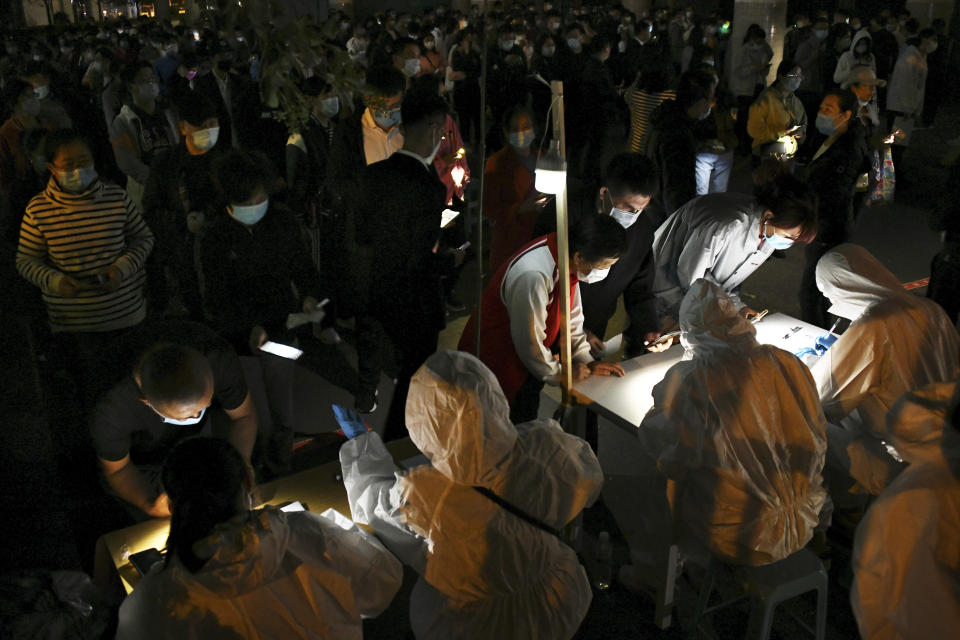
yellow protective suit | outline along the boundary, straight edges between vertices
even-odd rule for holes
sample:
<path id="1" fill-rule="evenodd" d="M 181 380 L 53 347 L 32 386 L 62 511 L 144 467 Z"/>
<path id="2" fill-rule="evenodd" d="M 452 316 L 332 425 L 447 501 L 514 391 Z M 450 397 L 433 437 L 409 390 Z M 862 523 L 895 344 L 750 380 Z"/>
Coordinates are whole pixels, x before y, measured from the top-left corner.
<path id="1" fill-rule="evenodd" d="M 422 574 L 411 596 L 411 622 L 417 639 L 512 638 L 560 640 L 574 636 L 593 598 L 588 579 L 573 550 L 553 535 L 510 513 L 472 487 L 484 487 L 550 527 L 560 529 L 597 498 L 604 480 L 598 461 L 585 441 L 563 432 L 556 422 L 549 420 L 511 425 L 508 404 L 494 376 L 477 358 L 460 352 L 442 351 L 431 356 L 413 378 L 405 411 L 410 437 L 431 462 L 399 476 L 377 434 L 372 432 L 345 443 L 341 449 L 341 462 L 354 520 L 369 523 L 388 546 Z"/>
<path id="2" fill-rule="evenodd" d="M 653 391 L 655 405 L 639 427 L 649 448 L 659 450 L 658 465 L 664 474 L 678 482 L 674 519 L 679 541 L 706 548 L 725 562 L 755 566 L 775 562 L 799 550 L 810 540 L 826 498 L 821 476 L 826 451 L 825 421 L 810 372 L 795 356 L 778 348 L 757 343 L 753 324 L 739 316 L 732 301 L 718 286 L 700 278 L 688 291 L 680 307 L 681 341 L 687 352 L 686 359 L 674 365 Z"/>
<path id="3" fill-rule="evenodd" d="M 897 640 L 956 637 L 960 624 L 960 502 L 960 432 L 949 421 L 958 404 L 958 384 L 951 382 L 932 385 L 904 396 L 890 414 L 888 436 L 909 465 L 873 503 L 857 530 L 853 554 L 854 583 L 851 593 L 851 601 L 861 635 L 866 640 Z"/>
<path id="4" fill-rule="evenodd" d="M 251 512 L 219 526 L 210 535 L 194 545 L 196 555 L 209 558 L 199 572 L 191 573 L 174 558 L 165 569 L 159 563 L 141 581 L 120 607 L 117 639 L 175 638 L 179 640 L 226 640 L 266 638 L 362 639 L 361 617 L 377 616 L 388 606 L 402 583 L 402 565 L 373 537 L 355 526 L 347 531 L 325 517 L 310 512 L 286 513 L 271 509 Z"/>
<path id="5" fill-rule="evenodd" d="M 950 320 L 938 304 L 905 291 L 896 277 L 864 248 L 853 244 L 842 244 L 824 255 L 816 267 L 817 286 L 831 302 L 830 313 L 852 320 L 851 326 L 811 368 L 828 421 L 843 428 L 830 430 L 831 457 L 865 489 L 876 496 L 901 469 L 883 451 L 879 441 L 886 437 L 885 419 L 895 401 L 905 393 L 932 383 L 953 380 L 960 372 L 960 337 Z"/>

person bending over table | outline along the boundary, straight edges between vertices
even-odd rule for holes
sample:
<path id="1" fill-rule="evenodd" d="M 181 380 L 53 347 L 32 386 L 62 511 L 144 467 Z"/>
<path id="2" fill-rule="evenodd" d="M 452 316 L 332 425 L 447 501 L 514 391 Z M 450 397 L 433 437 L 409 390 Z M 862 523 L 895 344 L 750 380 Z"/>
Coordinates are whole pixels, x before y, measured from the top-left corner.
<path id="1" fill-rule="evenodd" d="M 350 510 L 357 522 L 370 525 L 387 547 L 421 575 L 410 596 L 410 619 L 415 637 L 421 640 L 467 638 L 571 639 L 588 610 L 592 595 L 588 578 L 575 553 L 557 533 L 598 498 L 604 478 L 599 462 L 586 442 L 565 432 L 553 419 L 514 425 L 509 418 L 509 407 L 494 374 L 475 357 L 456 351 L 440 351 L 431 356 L 412 378 L 406 408 L 406 421 L 412 441 L 430 461 L 401 475 L 377 433 L 369 431 L 355 412 L 334 408 L 349 440 L 339 450 Z"/>
<path id="2" fill-rule="evenodd" d="M 491 369 L 498 380 L 511 407 L 511 421 L 518 422 L 536 419 L 539 408 L 539 396 L 545 382 L 559 384 L 561 365 L 551 349 L 558 349 L 562 319 L 560 286 L 570 286 L 570 325 L 574 381 L 581 380 L 592 374 L 621 376 L 625 373 L 619 364 L 593 360 L 583 326 L 584 320 L 580 297 L 579 282 L 594 283 L 604 279 L 627 247 L 623 227 L 611 217 L 586 215 L 570 231 L 570 272 L 562 282 L 558 270 L 557 235 L 553 233 L 530 242 L 497 270 L 483 293 L 479 358 Z M 460 338 L 459 350 L 474 353 L 474 331 L 477 315 L 474 311 Z"/>
<path id="3" fill-rule="evenodd" d="M 817 230 L 817 211 L 815 197 L 808 187 L 790 175 L 782 174 L 758 188 L 756 197 L 730 193 L 710 194 L 693 199 L 672 214 L 656 232 L 653 247 L 656 270 L 654 293 L 659 299 L 661 316 L 672 321 L 666 324 L 675 324 L 680 303 L 691 284 L 701 278 L 716 284 L 729 295 L 740 315 L 751 318 L 758 313 L 741 301 L 738 293 L 742 283 L 776 251 L 786 249 L 798 242 L 811 242 Z"/>
<path id="4" fill-rule="evenodd" d="M 672 510 L 645 509 L 646 526 L 657 540 L 674 525 L 673 539 L 685 555 L 704 550 L 724 562 L 752 566 L 774 563 L 802 549 L 811 539 L 827 496 L 821 482 L 826 452 L 825 420 L 810 372 L 794 355 L 770 345 L 758 344 L 754 325 L 738 313 L 734 300 L 713 283 L 701 278 L 690 287 L 680 307 L 681 339 L 687 358 L 673 365 L 653 390 L 654 406 L 638 429 L 642 448 L 655 460 L 660 473 L 678 483 Z M 637 564 L 624 571 L 624 583 L 629 585 L 645 574 Z M 652 554 L 660 559 L 669 542 Z"/>
<path id="5" fill-rule="evenodd" d="M 144 326 L 120 347 L 119 366 L 130 366 L 124 377 L 100 397 L 93 412 L 91 430 L 93 443 L 109 490 L 130 507 L 128 511 L 137 520 L 171 515 L 167 495 L 159 485 L 159 466 L 174 444 L 188 436 L 211 433 L 213 422 L 211 407 L 221 409 L 228 419 L 227 436 L 249 466 L 258 428 L 256 409 L 242 372 L 240 362 L 231 346 L 202 324 L 184 321 L 167 321 Z"/>
<path id="6" fill-rule="evenodd" d="M 376 616 L 386 609 L 402 584 L 402 565 L 380 542 L 354 525 L 346 530 L 331 519 L 307 511 L 288 513 L 272 508 L 252 509 L 252 478 L 241 455 L 224 440 L 198 437 L 181 442 L 171 452 L 163 467 L 163 484 L 167 489 L 173 511 L 165 561 L 154 565 L 120 606 L 117 639 L 162 638 L 315 638 L 362 639 L 362 617 Z"/>

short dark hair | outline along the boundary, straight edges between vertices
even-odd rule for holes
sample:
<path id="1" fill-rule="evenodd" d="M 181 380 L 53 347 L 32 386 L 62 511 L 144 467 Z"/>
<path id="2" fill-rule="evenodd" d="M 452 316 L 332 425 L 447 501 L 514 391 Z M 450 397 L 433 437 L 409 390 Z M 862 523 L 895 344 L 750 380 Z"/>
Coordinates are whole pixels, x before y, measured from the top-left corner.
<path id="1" fill-rule="evenodd" d="M 640 194 L 650 196 L 655 195 L 659 184 L 659 171 L 655 162 L 644 154 L 638 153 L 622 153 L 613 157 L 607 165 L 603 175 L 602 184 L 610 191 L 611 195 L 618 198 Z"/>
<path id="2" fill-rule="evenodd" d="M 824 95 L 824 99 L 829 96 L 836 96 L 838 101 L 838 105 L 841 112 L 848 111 L 855 115 L 858 109 L 859 103 L 857 96 L 849 89 L 835 89 L 827 91 Z"/>
<path id="3" fill-rule="evenodd" d="M 928 27 L 922 30 L 918 33 L 918 37 L 922 39 L 929 38 L 933 37 L 939 39 L 939 35 L 937 33 L 934 29 Z"/>
<path id="4" fill-rule="evenodd" d="M 759 37 L 765 40 L 766 38 L 766 33 L 760 25 L 755 23 L 749 25 L 747 30 L 742 41 L 745 44 L 755 37 Z"/>
<path id="5" fill-rule="evenodd" d="M 802 227 L 801 239 L 808 244 L 815 236 L 818 226 L 818 217 L 816 196 L 810 187 L 795 177 L 787 173 L 782 173 L 774 178 L 758 186 L 756 190 L 756 199 L 759 204 L 772 212 L 771 224 L 780 228 Z"/>
<path id="6" fill-rule="evenodd" d="M 502 126 L 505 131 L 510 131 L 511 126 L 515 120 L 522 115 L 526 115 L 534 125 L 536 130 L 537 124 L 537 119 L 535 111 L 529 106 L 521 104 L 516 104 L 506 111 L 502 121 Z"/>
<path id="7" fill-rule="evenodd" d="M 300 81 L 299 86 L 301 91 L 305 96 L 316 97 L 330 91 L 332 87 L 330 83 L 322 76 L 315 75 Z"/>
<path id="8" fill-rule="evenodd" d="M 368 70 L 366 77 L 366 81 L 364 92 L 379 97 L 388 97 L 402 93 L 406 87 L 406 78 L 403 73 L 392 66 L 378 65 Z"/>
<path id="9" fill-rule="evenodd" d="M 249 152 L 235 149 L 231 149 L 214 163 L 214 183 L 221 201 L 224 205 L 248 201 L 260 187 L 269 194 L 274 175 L 273 166 L 269 159 L 262 152 Z"/>
<path id="10" fill-rule="evenodd" d="M 202 353 L 191 347 L 175 344 L 159 344 L 147 350 L 137 364 L 136 371 L 139 378 L 140 390 L 146 400 L 156 407 L 160 408 L 174 402 L 192 402 L 202 399 L 214 380 L 212 370 L 207 359 Z"/>
<path id="11" fill-rule="evenodd" d="M 127 90 L 131 89 L 135 83 L 137 74 L 143 69 L 148 69 L 153 70 L 153 66 L 149 63 L 145 61 L 141 61 L 125 65 L 120 73 L 120 76 L 122 84 Z"/>
<path id="12" fill-rule="evenodd" d="M 46 138 L 44 145 L 44 155 L 48 162 L 52 163 L 60 149 L 76 141 L 82 142 L 92 152 L 92 147 L 88 138 L 80 131 L 76 129 L 60 129 L 49 133 Z"/>
<path id="13" fill-rule="evenodd" d="M 178 120 L 186 122 L 194 126 L 199 127 L 208 119 L 218 117 L 218 113 L 216 108 L 211 101 L 199 93 L 191 91 L 183 91 L 176 99 L 176 104 L 178 115 Z"/>
<path id="14" fill-rule="evenodd" d="M 681 75 L 676 95 L 676 99 L 678 104 L 685 109 L 690 107 L 698 101 L 710 98 L 711 92 L 715 87 L 714 76 L 705 72 L 699 71 L 687 71 Z"/>
<path id="15" fill-rule="evenodd" d="M 593 263 L 612 258 L 617 258 L 625 252 L 627 245 L 627 238 L 625 230 L 618 222 L 608 215 L 584 214 L 570 229 L 570 254 L 579 253 L 584 261 Z"/>
<path id="16" fill-rule="evenodd" d="M 441 113 L 445 115 L 449 114 L 449 107 L 446 101 L 435 92 L 436 91 L 422 90 L 410 90 L 404 97 L 401 107 L 401 117 L 404 127 L 414 126 L 431 116 Z"/>
<path id="17" fill-rule="evenodd" d="M 31 84 L 18 78 L 12 78 L 8 80 L 0 94 L 0 116 L 4 121 L 12 114 L 23 94 L 29 91 L 31 96 L 34 95 L 34 89 Z"/>
<path id="18" fill-rule="evenodd" d="M 795 60 L 788 58 L 784 58 L 780 63 L 777 68 L 777 78 L 782 77 L 787 75 L 791 71 L 801 66 Z"/>

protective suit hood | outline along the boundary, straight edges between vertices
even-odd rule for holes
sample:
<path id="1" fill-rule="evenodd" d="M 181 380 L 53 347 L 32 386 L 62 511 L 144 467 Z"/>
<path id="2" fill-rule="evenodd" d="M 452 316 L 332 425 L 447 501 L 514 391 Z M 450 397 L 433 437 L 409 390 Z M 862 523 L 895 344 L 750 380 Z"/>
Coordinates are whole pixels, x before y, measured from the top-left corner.
<path id="1" fill-rule="evenodd" d="M 487 486 L 496 476 L 495 468 L 508 457 L 517 440 L 517 432 L 509 418 L 509 406 L 495 376 L 478 358 L 461 352 L 441 351 L 431 356 L 412 378 L 406 408 L 406 422 L 412 441 L 430 460 L 433 467 L 456 484 Z"/>
<path id="2" fill-rule="evenodd" d="M 855 55 L 855 48 L 860 41 L 866 39 L 870 47 L 867 54 L 872 53 L 872 40 L 868 28 L 862 28 L 856 32 L 852 38 L 851 44 L 849 48 L 849 52 Z"/>
<path id="3" fill-rule="evenodd" d="M 755 329 L 752 323 L 739 314 L 731 298 L 717 285 L 701 278 L 694 282 L 682 300 L 679 313 L 679 321 L 681 329 L 681 342 L 685 348 L 688 358 L 703 357 L 724 349 L 746 350 L 758 346 Z"/>
<path id="4" fill-rule="evenodd" d="M 825 254 L 818 263 L 816 269 L 816 279 L 818 288 L 831 303 L 829 313 L 855 321 L 870 307 L 883 300 L 901 296 L 908 296 L 898 279 L 871 254 L 861 246 L 847 243 L 838 246 Z"/>
<path id="5" fill-rule="evenodd" d="M 960 401 L 960 383 L 955 381 L 932 384 L 902 396 L 890 411 L 887 420 L 887 429 L 890 442 L 905 461 L 912 464 L 941 461 L 945 458 L 960 460 L 960 452 L 957 445 L 960 438 L 948 421 Z"/>

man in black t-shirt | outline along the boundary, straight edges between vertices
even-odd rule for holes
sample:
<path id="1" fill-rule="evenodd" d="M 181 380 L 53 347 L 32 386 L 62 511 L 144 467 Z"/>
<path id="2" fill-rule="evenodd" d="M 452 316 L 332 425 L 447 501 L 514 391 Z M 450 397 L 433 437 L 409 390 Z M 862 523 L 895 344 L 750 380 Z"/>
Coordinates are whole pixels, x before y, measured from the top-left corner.
<path id="1" fill-rule="evenodd" d="M 228 419 L 226 438 L 234 445 L 249 464 L 257 432 L 256 410 L 246 384 L 238 357 L 231 346 L 209 329 L 198 323 L 180 321 L 157 323 L 140 328 L 126 340 L 113 360 L 127 373 L 101 396 L 94 410 L 91 427 L 93 443 L 108 485 L 117 496 L 151 517 L 170 516 L 166 494 L 160 491 L 155 473 L 174 444 L 189 436 L 211 433 L 212 413 L 222 410 Z"/>

